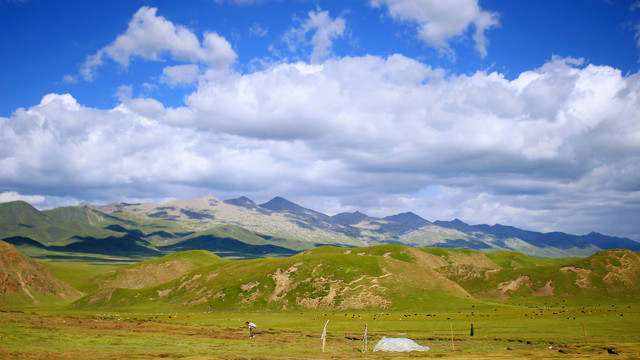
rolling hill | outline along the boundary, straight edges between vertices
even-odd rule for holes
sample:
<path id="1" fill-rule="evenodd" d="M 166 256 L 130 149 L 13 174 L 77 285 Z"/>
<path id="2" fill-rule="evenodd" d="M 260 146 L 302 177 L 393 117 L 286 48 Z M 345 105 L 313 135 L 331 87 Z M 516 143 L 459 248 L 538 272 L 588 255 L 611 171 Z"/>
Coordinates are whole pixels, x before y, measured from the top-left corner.
<path id="1" fill-rule="evenodd" d="M 103 237 L 115 235 L 113 231 L 109 231 L 106 227 L 113 224 L 126 224 L 127 222 L 97 211 L 82 207 L 67 207 L 44 211 L 40 211 L 24 201 L 14 201 L 0 204 L 0 234 L 3 239 L 15 236 L 29 238 L 37 241 L 44 245 L 67 245 L 74 236 L 82 237 L 87 236 Z"/>
<path id="2" fill-rule="evenodd" d="M 403 308 L 423 299 L 466 298 L 469 294 L 454 282 L 434 271 L 432 264 L 437 262 L 436 257 L 410 247 L 393 245 L 384 245 L 375 247 L 348 249 L 326 246 L 311 250 L 286 258 L 235 261 L 225 260 L 198 268 L 163 284 L 143 289 L 125 288 L 103 288 L 74 303 L 74 307 L 84 308 L 99 307 L 132 307 L 177 308 L 206 311 L 213 310 L 259 310 Z"/>
<path id="3" fill-rule="evenodd" d="M 617 249 L 615 250 L 605 250 L 585 258 L 553 259 L 531 258 L 518 253 L 504 252 L 483 254 L 492 262 L 478 261 L 460 262 L 459 254 L 451 253 L 445 255 L 440 251 L 442 255 L 450 264 L 442 268 L 440 272 L 478 298 L 491 298 L 508 299 L 512 297 L 526 298 L 531 297 L 585 297 L 598 298 L 632 296 L 637 295 L 640 285 L 640 255 L 636 252 Z M 465 255 L 469 258 L 479 254 L 470 253 Z"/>
<path id="4" fill-rule="evenodd" d="M 640 255 L 628 250 L 606 250 L 585 258 L 560 259 L 536 258 L 508 251 L 489 253 L 467 250 L 439 248 L 415 248 L 399 245 L 380 245 L 376 246 L 350 249 L 326 246 L 306 251 L 291 257 L 234 261 L 213 258 L 190 270 L 174 271 L 166 282 L 154 281 L 143 287 L 131 279 L 145 278 L 144 273 L 167 269 L 174 259 L 169 256 L 154 260 L 133 265 L 100 277 L 101 288 L 75 302 L 73 308 L 156 309 L 194 311 L 271 311 L 380 309 L 385 310 L 426 310 L 464 303 L 478 303 L 488 300 L 495 302 L 535 297 L 553 299 L 589 298 L 606 299 L 634 297 L 640 288 Z M 119 279 L 117 285 L 105 279 Z"/>
<path id="5" fill-rule="evenodd" d="M 20 305 L 71 303 L 74 309 L 109 309 L 151 311 L 273 311 L 374 309 L 385 310 L 424 310 L 487 301 L 495 303 L 521 299 L 627 299 L 636 297 L 640 288 L 640 254 L 627 250 L 604 250 L 585 258 L 541 258 L 510 251 L 484 252 L 461 249 L 428 247 L 416 248 L 403 245 L 382 245 L 354 248 L 324 246 L 310 249 L 288 257 L 227 260 L 205 250 L 183 251 L 127 265 L 116 266 L 100 273 L 88 271 L 84 281 L 81 274 L 68 274 L 64 271 L 77 271 L 79 263 L 56 263 L 56 274 L 71 281 L 88 293 L 84 296 L 67 284 L 55 278 L 45 266 L 23 255 L 10 245 L 0 241 L 0 304 Z"/>

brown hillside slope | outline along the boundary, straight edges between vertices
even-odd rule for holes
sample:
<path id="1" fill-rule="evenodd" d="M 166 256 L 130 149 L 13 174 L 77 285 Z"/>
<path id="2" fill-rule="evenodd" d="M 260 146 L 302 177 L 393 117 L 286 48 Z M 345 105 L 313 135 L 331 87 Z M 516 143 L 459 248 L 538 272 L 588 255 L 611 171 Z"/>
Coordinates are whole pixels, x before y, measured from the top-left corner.
<path id="1" fill-rule="evenodd" d="M 167 255 L 163 257 L 134 264 L 108 271 L 95 278 L 94 281 L 99 283 L 100 288 L 111 288 L 140 289 L 158 285 L 172 280 L 198 267 L 206 264 L 225 261 L 216 255 L 207 251 L 201 250 L 196 250 L 192 251 Z"/>
<path id="2" fill-rule="evenodd" d="M 22 254 L 12 246 L 0 240 L 0 304 L 5 304 L 11 302 L 11 298 L 28 296 L 34 304 L 39 302 L 42 297 L 48 297 L 52 296 L 67 299 L 81 296 L 82 294 L 69 286 L 69 285 L 55 278 L 48 269 L 34 260 Z"/>
<path id="3" fill-rule="evenodd" d="M 569 260 L 564 264 L 532 266 L 509 269 L 479 269 L 471 277 L 469 273 L 444 272 L 450 279 L 455 281 L 475 297 L 508 299 L 515 297 L 553 297 L 557 296 L 564 297 L 586 296 L 591 297 L 621 297 L 627 295 L 636 295 L 640 289 L 640 254 L 627 250 L 615 249 L 602 251 L 586 258 Z"/>
<path id="4" fill-rule="evenodd" d="M 568 269 L 564 268 L 560 271 L 573 271 L 583 275 L 579 277 L 583 287 L 590 285 L 604 288 L 607 292 L 618 293 L 637 293 L 640 288 L 640 255 L 629 250 L 616 249 L 603 251 L 586 258 L 574 267 Z"/>

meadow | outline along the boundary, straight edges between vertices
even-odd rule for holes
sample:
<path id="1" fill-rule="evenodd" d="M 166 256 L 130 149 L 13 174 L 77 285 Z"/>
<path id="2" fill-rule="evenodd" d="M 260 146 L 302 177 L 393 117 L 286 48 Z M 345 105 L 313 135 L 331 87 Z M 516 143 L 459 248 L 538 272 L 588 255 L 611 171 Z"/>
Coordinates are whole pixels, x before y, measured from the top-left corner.
<path id="1" fill-rule="evenodd" d="M 640 303 L 635 299 L 607 303 L 577 299 L 554 299 L 546 302 L 537 300 L 507 302 L 466 305 L 462 302 L 453 304 L 448 311 L 443 303 L 431 312 L 392 312 L 358 311 L 255 313 L 92 313 L 51 308 L 47 310 L 40 308 L 0 309 L 0 358 L 13 359 L 158 359 L 381 359 L 445 358 L 450 359 L 613 359 L 640 359 Z M 427 352 L 393 353 L 371 352 L 382 336 L 408 338 L 431 349 Z M 258 325 L 257 336 L 250 340 L 244 322 L 251 321 Z M 321 335 L 325 323 L 327 327 L 326 347 L 323 353 Z M 367 329 L 367 348 L 365 353 L 363 337 L 366 325 Z M 470 337 L 470 327 L 473 322 L 475 335 Z"/>
<path id="2" fill-rule="evenodd" d="M 41 261 L 54 276 L 91 297 L 108 289 L 109 284 L 142 285 L 105 293 L 98 304 L 75 298 L 38 297 L 35 304 L 23 294 L 13 300 L 6 295 L 0 307 L 0 359 L 387 359 L 439 358 L 456 359 L 640 359 L 640 296 L 637 291 L 637 253 L 610 251 L 585 259 L 540 259 L 509 252 L 483 254 L 469 251 L 445 249 L 416 249 L 392 245 L 358 249 L 318 248 L 293 257 L 227 261 L 207 252 L 193 251 L 174 254 L 133 264 L 120 261 L 93 260 L 84 262 Z M 362 273 L 372 277 L 371 284 L 384 286 L 395 307 L 384 310 L 370 306 L 362 310 L 340 310 L 342 302 L 312 309 L 276 307 L 313 290 L 306 278 L 315 276 L 315 283 L 334 275 L 338 282 L 366 284 Z M 511 298 L 481 296 L 486 289 L 492 289 L 524 273 L 539 286 L 554 278 L 556 296 L 533 296 L 533 288 L 514 290 Z M 426 352 L 396 353 L 373 352 L 374 346 L 382 337 L 407 338 L 431 349 Z M 453 289 L 430 266 L 447 271 L 458 268 L 460 263 L 467 266 L 450 275 L 479 296 L 447 291 Z M 566 265 L 580 266 L 593 272 L 593 286 L 584 289 L 576 285 L 576 274 L 558 269 Z M 227 296 L 191 306 L 184 306 L 204 288 L 210 292 L 215 287 L 227 288 Z M 489 257 L 504 270 L 466 279 L 472 264 L 480 266 Z M 289 282 L 300 282 L 288 293 L 281 289 L 273 275 L 295 267 Z M 251 302 L 242 286 L 260 280 L 264 299 Z M 161 277 L 170 263 L 185 267 L 169 281 Z M 249 339 L 245 320 L 258 324 L 257 337 Z M 172 288 L 177 297 L 159 302 L 157 294 Z M 321 334 L 326 323 L 327 329 L 326 344 L 323 352 Z M 189 289 L 198 279 L 214 279 Z M 266 298 L 271 294 L 278 295 L 273 303 Z M 154 283 L 143 283 L 151 278 L 161 279 Z M 432 253 L 443 258 L 423 257 Z M 448 262 L 433 266 L 439 259 Z M 366 349 L 364 340 L 365 326 L 367 330 Z M 470 334 L 471 323 L 474 327 L 474 336 Z M 597 280 L 607 277 L 609 282 Z"/>

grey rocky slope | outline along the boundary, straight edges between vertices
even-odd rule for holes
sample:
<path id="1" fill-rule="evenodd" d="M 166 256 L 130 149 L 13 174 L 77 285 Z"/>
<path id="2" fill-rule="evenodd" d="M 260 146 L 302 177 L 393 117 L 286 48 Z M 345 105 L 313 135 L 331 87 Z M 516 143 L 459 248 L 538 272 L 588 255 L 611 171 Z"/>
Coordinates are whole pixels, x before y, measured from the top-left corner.
<path id="1" fill-rule="evenodd" d="M 515 250 L 534 256 L 557 257 L 587 256 L 604 249 L 623 248 L 635 251 L 640 250 L 640 243 L 628 239 L 612 237 L 594 233 L 581 236 L 557 232 L 549 233 L 534 232 L 503 225 L 469 225 L 457 219 L 452 221 L 429 221 L 409 212 L 381 218 L 372 217 L 359 212 L 338 214 L 331 216 L 306 208 L 280 197 L 259 205 L 245 197 L 223 201 L 211 195 L 199 199 L 178 200 L 163 204 L 127 204 L 121 203 L 89 207 L 95 210 L 111 214 L 125 214 L 140 219 L 159 219 L 173 222 L 198 232 L 220 225 L 236 225 L 248 230 L 271 237 L 296 240 L 307 243 L 312 247 L 321 244 L 332 244 L 346 246 L 364 246 L 389 243 L 405 244 L 413 246 L 433 246 L 470 249 L 486 251 Z"/>

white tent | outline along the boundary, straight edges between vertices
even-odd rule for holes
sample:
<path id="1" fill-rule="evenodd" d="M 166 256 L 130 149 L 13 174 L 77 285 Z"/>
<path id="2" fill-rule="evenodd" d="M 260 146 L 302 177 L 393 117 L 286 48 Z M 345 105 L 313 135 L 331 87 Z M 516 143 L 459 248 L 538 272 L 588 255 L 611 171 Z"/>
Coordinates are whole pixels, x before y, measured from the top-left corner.
<path id="1" fill-rule="evenodd" d="M 426 346 L 421 346 L 412 340 L 405 338 L 389 338 L 383 337 L 376 345 L 372 351 L 399 352 L 422 351 L 428 351 L 430 347 Z"/>

